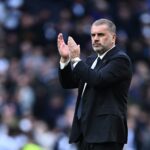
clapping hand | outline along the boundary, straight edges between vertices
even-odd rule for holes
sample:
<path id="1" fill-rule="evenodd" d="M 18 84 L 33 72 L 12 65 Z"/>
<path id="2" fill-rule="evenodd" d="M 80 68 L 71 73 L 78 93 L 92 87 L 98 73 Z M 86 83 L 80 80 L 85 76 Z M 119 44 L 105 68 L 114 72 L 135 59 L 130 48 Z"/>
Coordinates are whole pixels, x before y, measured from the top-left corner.
<path id="1" fill-rule="evenodd" d="M 69 48 L 67 44 L 65 42 L 62 34 L 61 32 L 58 36 L 57 41 L 58 50 L 61 57 L 61 61 L 64 62 L 68 61 L 69 59 L 69 54 L 70 56 L 69 52 L 70 54 L 69 49 Z"/>
<path id="2" fill-rule="evenodd" d="M 57 41 L 58 50 L 61 57 L 61 61 L 63 62 L 67 62 L 70 58 L 71 59 L 78 57 L 80 58 L 80 45 L 77 44 L 71 36 L 69 36 L 67 44 L 65 42 L 62 34 L 61 32 L 58 36 Z"/>
<path id="3" fill-rule="evenodd" d="M 70 59 L 72 59 L 78 57 L 80 58 L 80 45 L 77 44 L 71 36 L 69 36 L 68 41 L 68 46 L 70 53 Z"/>

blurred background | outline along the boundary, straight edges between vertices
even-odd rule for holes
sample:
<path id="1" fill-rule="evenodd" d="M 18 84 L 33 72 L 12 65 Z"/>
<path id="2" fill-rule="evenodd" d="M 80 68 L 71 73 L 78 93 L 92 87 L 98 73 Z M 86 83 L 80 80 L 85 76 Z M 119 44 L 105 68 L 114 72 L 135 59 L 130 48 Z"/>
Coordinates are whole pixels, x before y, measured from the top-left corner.
<path id="1" fill-rule="evenodd" d="M 126 50 L 132 61 L 133 65 L 133 77 L 129 93 L 128 118 L 128 125 L 129 129 L 128 138 L 128 143 L 125 145 L 124 150 L 150 150 L 150 0 L 0 0 L 0 150 L 77 150 L 76 145 L 68 145 L 68 133 L 71 126 L 77 92 L 76 90 L 63 90 L 58 79 L 58 74 L 59 56 L 56 41 L 58 33 L 62 32 L 66 41 L 69 34 L 72 35 L 81 46 L 82 56 L 83 59 L 92 53 L 90 34 L 90 26 L 93 21 L 100 18 L 107 18 L 112 20 L 116 24 L 118 37 L 117 44 L 120 48 Z"/>

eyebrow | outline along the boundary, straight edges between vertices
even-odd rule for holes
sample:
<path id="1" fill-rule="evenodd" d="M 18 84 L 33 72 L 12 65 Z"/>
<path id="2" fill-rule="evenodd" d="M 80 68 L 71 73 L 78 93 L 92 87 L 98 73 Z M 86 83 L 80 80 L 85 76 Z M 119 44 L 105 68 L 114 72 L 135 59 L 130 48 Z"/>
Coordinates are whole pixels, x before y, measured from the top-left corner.
<path id="1" fill-rule="evenodd" d="M 96 34 L 100 36 L 104 35 L 104 33 L 91 33 L 91 35 L 96 35 Z"/>

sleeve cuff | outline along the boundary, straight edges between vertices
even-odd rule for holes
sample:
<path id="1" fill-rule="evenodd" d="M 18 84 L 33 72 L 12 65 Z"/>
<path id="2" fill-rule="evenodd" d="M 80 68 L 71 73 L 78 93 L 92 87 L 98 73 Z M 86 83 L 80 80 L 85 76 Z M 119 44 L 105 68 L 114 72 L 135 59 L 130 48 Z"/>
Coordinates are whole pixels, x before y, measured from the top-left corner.
<path id="1" fill-rule="evenodd" d="M 62 70 L 63 69 L 69 64 L 70 60 L 66 61 L 68 62 L 62 63 L 60 60 L 60 69 Z"/>
<path id="2" fill-rule="evenodd" d="M 73 68 L 75 68 L 75 67 L 78 63 L 78 62 L 82 60 L 78 57 L 77 57 L 75 58 L 74 58 L 71 60 Z"/>

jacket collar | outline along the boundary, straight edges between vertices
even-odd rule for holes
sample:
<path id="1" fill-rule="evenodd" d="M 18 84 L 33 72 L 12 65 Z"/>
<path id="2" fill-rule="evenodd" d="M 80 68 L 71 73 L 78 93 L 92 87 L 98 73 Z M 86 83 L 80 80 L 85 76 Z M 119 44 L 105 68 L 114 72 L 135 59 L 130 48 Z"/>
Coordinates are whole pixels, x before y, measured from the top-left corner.
<path id="1" fill-rule="evenodd" d="M 102 58 L 104 59 L 108 59 L 117 54 L 117 52 L 121 51 L 119 50 L 116 46 L 114 47 L 109 51 L 108 50 L 108 54 L 107 52 L 106 55 Z"/>
<path id="2" fill-rule="evenodd" d="M 105 55 L 115 47 L 115 44 L 114 46 L 101 55 L 98 54 L 98 58 L 99 56 L 101 60 L 103 59 Z"/>
<path id="3" fill-rule="evenodd" d="M 117 47 L 118 46 L 113 47 L 111 50 L 107 51 L 107 52 L 104 56 L 102 60 L 103 62 L 104 63 L 108 61 L 106 60 L 108 60 L 115 55 L 120 51 Z M 87 63 L 90 67 L 91 66 L 93 62 L 94 62 L 97 57 L 97 54 L 96 53 L 94 54 L 87 59 Z"/>

